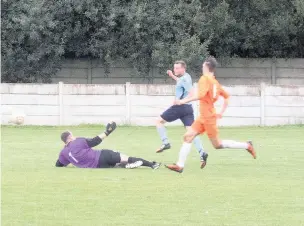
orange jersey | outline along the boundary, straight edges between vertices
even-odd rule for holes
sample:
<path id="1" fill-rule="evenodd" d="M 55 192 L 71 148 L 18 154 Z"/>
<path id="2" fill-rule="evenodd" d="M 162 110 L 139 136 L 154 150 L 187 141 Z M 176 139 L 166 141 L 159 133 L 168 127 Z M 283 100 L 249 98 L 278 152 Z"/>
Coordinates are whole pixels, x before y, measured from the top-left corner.
<path id="1" fill-rule="evenodd" d="M 205 119 L 215 119 L 216 115 L 216 110 L 214 106 L 214 104 L 218 99 L 220 95 L 226 99 L 230 96 L 229 95 L 223 88 L 215 78 L 214 76 L 201 76 L 198 83 L 198 92 L 200 107 L 200 118 L 198 119 L 205 121 Z"/>

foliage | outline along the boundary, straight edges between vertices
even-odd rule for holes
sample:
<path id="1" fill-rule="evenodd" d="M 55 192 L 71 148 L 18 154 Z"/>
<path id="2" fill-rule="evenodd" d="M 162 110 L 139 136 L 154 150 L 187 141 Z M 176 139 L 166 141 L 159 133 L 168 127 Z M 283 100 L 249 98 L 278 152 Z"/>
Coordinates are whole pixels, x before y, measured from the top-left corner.
<path id="1" fill-rule="evenodd" d="M 58 69 L 63 58 L 98 58 L 105 66 L 107 74 L 114 61 L 126 61 L 136 69 L 138 75 L 151 80 L 149 72 L 152 66 L 167 68 L 177 59 L 184 59 L 191 68 L 199 70 L 201 61 L 209 54 L 221 57 L 304 57 L 304 4 L 302 0 L 287 1 L 283 0 L 247 0 L 243 1 L 225 0 L 189 0 L 185 1 L 171 0 L 159 0 L 155 1 L 139 0 L 113 0 L 109 1 L 101 0 L 71 0 L 53 1 L 17 0 L 11 1 L 3 0 L 2 5 L 2 34 L 1 38 L 2 56 L 2 81 L 7 82 L 49 82 Z"/>

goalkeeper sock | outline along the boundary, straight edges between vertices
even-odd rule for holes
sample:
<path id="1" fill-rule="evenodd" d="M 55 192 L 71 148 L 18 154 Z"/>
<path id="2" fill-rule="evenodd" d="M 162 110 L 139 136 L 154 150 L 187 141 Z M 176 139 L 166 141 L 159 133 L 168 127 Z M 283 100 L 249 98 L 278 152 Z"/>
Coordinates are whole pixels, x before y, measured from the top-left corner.
<path id="1" fill-rule="evenodd" d="M 239 142 L 231 140 L 223 140 L 222 143 L 222 147 L 224 148 L 239 149 L 248 149 L 249 146 L 247 142 Z"/>
<path id="2" fill-rule="evenodd" d="M 141 161 L 143 162 L 143 166 L 150 167 L 154 166 L 153 165 L 153 163 L 148 161 L 141 158 L 133 157 L 129 157 L 128 159 L 128 163 L 133 163 L 137 161 Z"/>
<path id="3" fill-rule="evenodd" d="M 188 143 L 184 142 L 180 150 L 179 157 L 179 159 L 177 163 L 178 166 L 184 168 L 185 162 L 189 153 L 190 153 L 191 149 L 192 143 Z"/>

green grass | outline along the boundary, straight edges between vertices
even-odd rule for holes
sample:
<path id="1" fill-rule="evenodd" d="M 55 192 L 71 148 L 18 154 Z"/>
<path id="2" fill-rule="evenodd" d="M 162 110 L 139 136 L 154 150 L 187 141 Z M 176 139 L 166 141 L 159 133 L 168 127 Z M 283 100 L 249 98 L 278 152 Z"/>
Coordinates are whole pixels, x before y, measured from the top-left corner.
<path id="1" fill-rule="evenodd" d="M 95 169 L 55 168 L 54 165 L 62 145 L 60 141 L 60 132 L 66 128 L 52 127 L 2 127 L 2 226 L 25 225 L 53 226 L 64 225 L 82 226 L 91 225 L 227 225 L 304 225 L 304 127 L 289 127 L 257 128 L 221 128 L 221 137 L 239 140 L 253 139 L 256 145 L 258 156 L 258 160 L 253 160 L 247 152 L 239 150 L 214 150 L 204 135 L 203 140 L 210 155 L 207 167 L 203 170 L 199 169 L 198 155 L 194 148 L 189 157 L 183 174 L 172 172 L 163 167 L 156 171 L 145 168 L 132 170 L 120 169 Z M 181 127 L 167 128 L 173 149 L 161 154 L 156 154 L 155 150 L 160 144 L 158 136 L 154 128 L 132 127 L 121 127 L 98 148 L 107 148 L 116 149 L 131 156 L 136 156 L 168 163 L 175 162 L 182 142 L 181 138 L 184 131 Z M 75 135 L 91 137 L 99 133 L 102 128 L 94 126 L 71 127 Z"/>

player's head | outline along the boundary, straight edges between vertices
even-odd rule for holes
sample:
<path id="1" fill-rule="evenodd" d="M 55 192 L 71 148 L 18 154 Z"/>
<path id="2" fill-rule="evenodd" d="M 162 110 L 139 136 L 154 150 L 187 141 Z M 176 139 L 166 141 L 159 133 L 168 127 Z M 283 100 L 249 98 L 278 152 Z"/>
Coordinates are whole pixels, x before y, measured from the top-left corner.
<path id="1" fill-rule="evenodd" d="M 175 61 L 174 66 L 174 75 L 177 76 L 181 76 L 185 74 L 186 70 L 186 63 L 184 61 L 180 60 L 179 61 Z"/>
<path id="2" fill-rule="evenodd" d="M 66 131 L 62 133 L 61 136 L 61 140 L 66 144 L 67 144 L 73 140 L 75 139 L 73 135 L 70 131 Z"/>
<path id="3" fill-rule="evenodd" d="M 215 58 L 213 57 L 208 57 L 204 62 L 202 66 L 202 71 L 204 75 L 210 74 L 214 74 L 217 66 L 218 64 Z"/>

